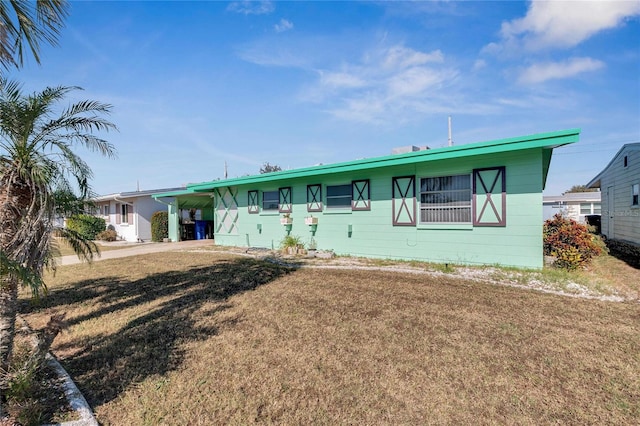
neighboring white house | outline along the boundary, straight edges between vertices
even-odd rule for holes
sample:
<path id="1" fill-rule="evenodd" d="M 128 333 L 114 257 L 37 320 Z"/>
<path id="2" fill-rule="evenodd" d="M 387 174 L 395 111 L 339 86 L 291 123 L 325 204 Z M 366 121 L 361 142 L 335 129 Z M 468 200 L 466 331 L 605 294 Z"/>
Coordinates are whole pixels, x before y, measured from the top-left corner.
<path id="1" fill-rule="evenodd" d="M 117 233 L 119 238 L 130 242 L 151 241 L 151 217 L 156 211 L 167 211 L 167 205 L 151 198 L 151 194 L 162 192 L 167 192 L 179 190 L 184 188 L 171 188 L 167 189 L 160 189 L 141 191 L 126 192 L 111 194 L 95 197 L 93 200 L 97 207 L 96 216 L 105 218 L 107 228 L 111 225 Z"/>
<path id="2" fill-rule="evenodd" d="M 591 188 L 600 188 L 602 199 L 602 233 L 610 239 L 622 240 L 640 245 L 640 143 L 631 143 L 623 146 L 604 169 L 586 185 Z"/>
<path id="3" fill-rule="evenodd" d="M 566 193 L 556 196 L 543 196 L 543 220 L 551 219 L 555 214 L 560 213 L 567 217 L 575 220 L 581 223 L 586 223 L 585 217 L 591 215 L 601 215 L 601 192 L 577 192 L 575 193 Z"/>

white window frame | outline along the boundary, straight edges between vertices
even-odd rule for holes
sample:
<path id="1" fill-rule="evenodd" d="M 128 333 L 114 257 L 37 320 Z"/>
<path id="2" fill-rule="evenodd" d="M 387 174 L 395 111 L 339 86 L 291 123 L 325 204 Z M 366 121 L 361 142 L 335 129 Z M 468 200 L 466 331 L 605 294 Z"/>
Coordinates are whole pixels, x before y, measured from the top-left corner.
<path id="1" fill-rule="evenodd" d="M 463 174 L 436 176 L 421 177 L 419 183 L 419 224 L 472 224 L 472 202 L 473 198 L 472 173 L 461 173 Z M 451 189 L 423 191 L 423 181 L 431 179 L 440 179 L 449 177 L 466 177 L 468 180 L 468 188 L 458 189 Z M 446 203 L 431 203 L 423 202 L 423 195 L 448 194 L 461 194 L 467 191 L 469 196 L 467 204 L 459 205 L 450 205 Z M 425 215 L 422 213 L 431 210 L 442 210 L 444 215 L 443 219 L 454 219 L 454 220 L 436 220 L 428 221 L 423 219 Z M 450 215 L 455 211 L 463 211 L 467 211 L 468 220 L 455 220 L 455 215 Z M 455 202 L 460 202 L 463 200 L 452 201 Z"/>
<path id="2" fill-rule="evenodd" d="M 640 207 L 640 183 L 636 183 L 631 185 L 631 207 Z"/>

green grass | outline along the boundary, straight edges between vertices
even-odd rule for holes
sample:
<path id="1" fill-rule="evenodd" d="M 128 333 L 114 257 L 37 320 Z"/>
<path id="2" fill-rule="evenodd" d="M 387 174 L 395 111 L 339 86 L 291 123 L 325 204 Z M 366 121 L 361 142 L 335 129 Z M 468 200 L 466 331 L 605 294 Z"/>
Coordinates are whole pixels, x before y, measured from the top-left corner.
<path id="1" fill-rule="evenodd" d="M 435 275 L 377 271 L 300 269 L 294 270 L 226 253 L 181 253 L 173 252 L 60 267 L 55 277 L 48 277 L 50 294 L 40 307 L 31 307 L 23 294 L 22 310 L 34 328 L 42 327 L 53 313 L 67 312 L 70 330 L 59 336 L 52 347 L 88 399 L 102 424 L 243 424 L 250 423 L 319 424 L 544 424 L 637 424 L 640 419 L 640 307 L 637 302 L 614 303 L 572 298 L 461 279 L 453 274 Z"/>

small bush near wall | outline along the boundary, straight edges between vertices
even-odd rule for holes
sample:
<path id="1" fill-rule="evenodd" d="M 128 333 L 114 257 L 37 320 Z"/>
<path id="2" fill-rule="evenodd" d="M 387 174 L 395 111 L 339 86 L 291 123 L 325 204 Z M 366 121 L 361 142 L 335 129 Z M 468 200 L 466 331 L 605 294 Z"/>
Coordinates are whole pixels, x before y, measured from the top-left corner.
<path id="1" fill-rule="evenodd" d="M 606 244 L 609 250 L 611 255 L 625 262 L 629 265 L 635 268 L 640 269 L 640 246 L 630 243 L 624 241 L 616 240 L 606 240 Z"/>
<path id="2" fill-rule="evenodd" d="M 97 234 L 97 239 L 103 241 L 107 241 L 109 242 L 116 241 L 117 237 L 117 234 L 115 230 L 111 229 L 107 229 L 107 230 L 101 232 Z"/>
<path id="3" fill-rule="evenodd" d="M 67 228 L 77 232 L 84 236 L 86 239 L 95 240 L 98 234 L 106 229 L 106 223 L 104 219 L 90 215 L 83 214 L 71 216 L 67 220 Z"/>
<path id="4" fill-rule="evenodd" d="M 554 265 L 560 269 L 574 270 L 584 266 L 590 262 L 592 258 L 601 254 L 607 249 L 599 238 L 589 232 L 587 227 L 579 223 L 572 219 L 568 219 L 560 214 L 556 214 L 552 219 L 546 221 L 544 225 L 543 238 L 544 255 L 548 256 L 552 256 L 556 258 Z"/>
<path id="5" fill-rule="evenodd" d="M 164 211 L 158 211 L 153 214 L 151 218 L 151 225 L 152 241 L 157 242 L 161 242 L 164 238 L 168 238 L 168 212 Z"/>

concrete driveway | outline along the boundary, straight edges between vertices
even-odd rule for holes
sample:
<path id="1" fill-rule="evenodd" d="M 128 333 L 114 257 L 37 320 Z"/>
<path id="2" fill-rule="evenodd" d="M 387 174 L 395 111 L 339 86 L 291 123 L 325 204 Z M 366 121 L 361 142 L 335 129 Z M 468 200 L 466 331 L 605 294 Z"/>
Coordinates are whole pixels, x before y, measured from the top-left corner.
<path id="1" fill-rule="evenodd" d="M 95 261 L 132 256 L 142 254 L 170 251 L 177 251 L 191 249 L 201 247 L 211 247 L 215 245 L 214 240 L 208 239 L 204 240 L 195 240 L 167 243 L 127 243 L 123 242 L 103 243 L 99 244 L 100 247 L 112 245 L 123 245 L 125 248 L 101 251 L 100 257 L 93 258 Z M 57 264 L 60 265 L 69 265 L 83 263 L 75 254 L 61 257 Z"/>

